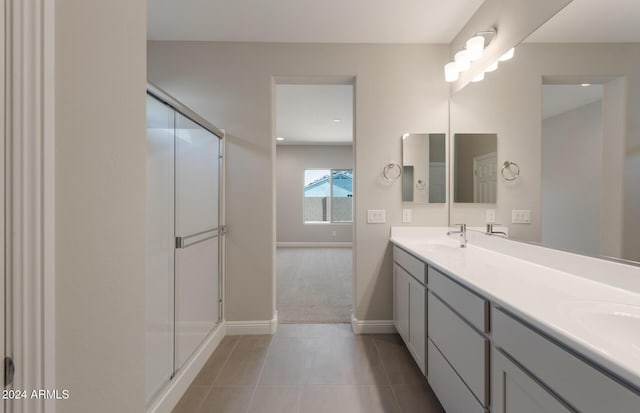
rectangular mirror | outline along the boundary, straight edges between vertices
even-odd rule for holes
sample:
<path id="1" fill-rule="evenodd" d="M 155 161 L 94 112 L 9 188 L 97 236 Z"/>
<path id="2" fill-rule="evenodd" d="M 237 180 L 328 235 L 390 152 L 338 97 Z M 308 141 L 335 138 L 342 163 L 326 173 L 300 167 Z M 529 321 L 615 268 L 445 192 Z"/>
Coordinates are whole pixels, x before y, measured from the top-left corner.
<path id="1" fill-rule="evenodd" d="M 442 133 L 423 134 L 407 133 L 402 136 L 402 201 L 406 203 L 421 204 L 446 202 L 446 134 Z"/>
<path id="2" fill-rule="evenodd" d="M 495 206 L 461 203 L 450 204 L 450 224 L 464 223 L 472 227 L 482 227 L 489 222 L 508 226 L 510 239 L 601 257 L 610 257 L 640 262 L 640 159 L 640 86 L 640 31 L 634 29 L 637 3 L 632 1 L 612 9 L 602 3 L 602 12 L 593 12 L 589 25 L 580 24 L 588 12 L 590 2 L 573 1 L 517 47 L 513 59 L 501 63 L 495 72 L 487 73 L 484 80 L 468 85 L 450 98 L 450 131 L 492 131 L 500 135 L 497 189 L 500 193 Z M 518 164 L 519 176 L 511 182 L 499 172 L 506 161 Z M 455 202 L 464 202 L 457 191 L 460 175 L 455 164 L 452 176 L 452 189 Z M 458 142 L 452 145 L 453 152 L 458 150 Z"/>
<path id="3" fill-rule="evenodd" d="M 471 203 L 496 204 L 497 174 L 497 134 L 463 133 L 456 133 L 454 137 L 454 158 L 453 187 L 455 203 Z"/>

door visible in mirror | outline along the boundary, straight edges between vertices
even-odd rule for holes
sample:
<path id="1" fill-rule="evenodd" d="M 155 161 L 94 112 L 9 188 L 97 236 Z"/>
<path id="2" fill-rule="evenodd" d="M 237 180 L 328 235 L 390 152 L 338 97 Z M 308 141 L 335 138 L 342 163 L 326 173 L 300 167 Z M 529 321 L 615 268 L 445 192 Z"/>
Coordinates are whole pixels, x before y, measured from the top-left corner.
<path id="1" fill-rule="evenodd" d="M 497 134 L 458 133 L 454 137 L 454 203 L 472 203 L 495 204 L 497 196 Z"/>
<path id="2" fill-rule="evenodd" d="M 402 136 L 403 171 L 402 176 L 402 201 L 406 203 L 422 204 L 446 202 L 446 134 L 442 133 L 422 134 L 413 134 L 407 133 Z"/>

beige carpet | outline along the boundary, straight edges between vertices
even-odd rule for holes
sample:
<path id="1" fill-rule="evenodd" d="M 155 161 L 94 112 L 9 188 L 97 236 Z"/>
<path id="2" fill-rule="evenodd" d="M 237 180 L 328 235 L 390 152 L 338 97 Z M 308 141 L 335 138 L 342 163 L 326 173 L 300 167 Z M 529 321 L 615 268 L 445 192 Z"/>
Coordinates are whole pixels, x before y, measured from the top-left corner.
<path id="1" fill-rule="evenodd" d="M 283 323 L 339 323 L 350 322 L 352 299 L 352 248 L 277 248 L 277 308 L 279 321 Z"/>

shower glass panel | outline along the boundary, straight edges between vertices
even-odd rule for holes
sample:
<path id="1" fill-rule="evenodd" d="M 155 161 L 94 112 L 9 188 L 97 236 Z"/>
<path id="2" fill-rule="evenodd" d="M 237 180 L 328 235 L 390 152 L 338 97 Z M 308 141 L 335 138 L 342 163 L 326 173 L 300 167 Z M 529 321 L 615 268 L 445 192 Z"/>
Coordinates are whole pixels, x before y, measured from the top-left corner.
<path id="1" fill-rule="evenodd" d="M 175 238 L 174 229 L 174 110 L 148 94 L 147 99 L 147 182 L 146 195 L 147 203 L 146 288 L 146 387 L 147 402 L 153 399 L 169 381 L 174 372 L 174 320 L 173 307 Z"/>
<path id="2" fill-rule="evenodd" d="M 219 237 L 218 229 L 219 191 L 219 165 L 220 143 L 218 137 L 177 112 L 176 117 L 176 187 L 176 233 L 179 247 L 176 251 L 175 312 L 175 338 L 176 352 L 175 370 L 180 369 L 186 361 L 219 321 L 219 307 L 218 303 L 219 289 L 218 273 Z"/>

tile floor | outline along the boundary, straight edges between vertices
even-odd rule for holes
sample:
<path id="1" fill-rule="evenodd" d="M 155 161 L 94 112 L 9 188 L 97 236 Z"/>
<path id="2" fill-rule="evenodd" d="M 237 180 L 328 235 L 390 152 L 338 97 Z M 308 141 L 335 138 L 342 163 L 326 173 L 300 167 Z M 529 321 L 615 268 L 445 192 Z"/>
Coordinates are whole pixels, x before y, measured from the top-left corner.
<path id="1" fill-rule="evenodd" d="M 274 336 L 226 336 L 174 410 L 174 413 L 225 413 L 229 412 L 290 413 L 414 412 L 427 413 L 445 413 L 398 335 L 352 335 L 350 324 L 281 324 Z"/>

